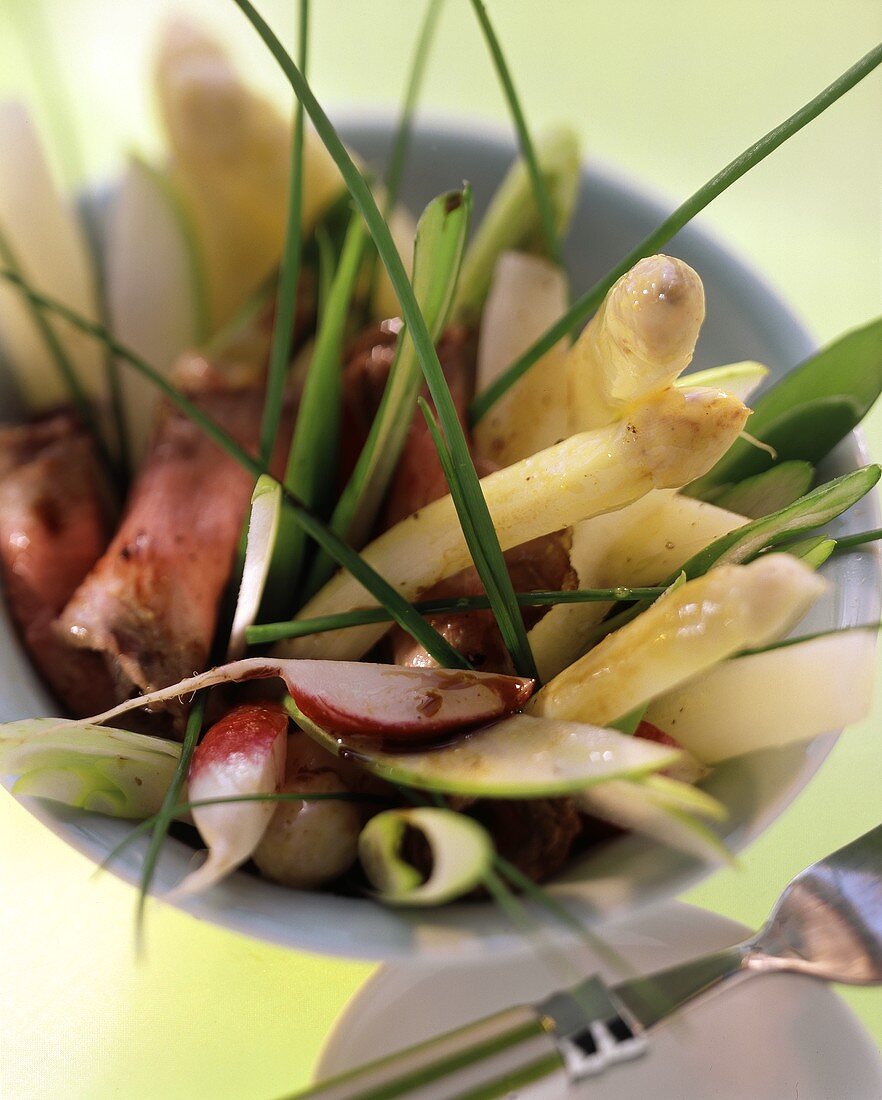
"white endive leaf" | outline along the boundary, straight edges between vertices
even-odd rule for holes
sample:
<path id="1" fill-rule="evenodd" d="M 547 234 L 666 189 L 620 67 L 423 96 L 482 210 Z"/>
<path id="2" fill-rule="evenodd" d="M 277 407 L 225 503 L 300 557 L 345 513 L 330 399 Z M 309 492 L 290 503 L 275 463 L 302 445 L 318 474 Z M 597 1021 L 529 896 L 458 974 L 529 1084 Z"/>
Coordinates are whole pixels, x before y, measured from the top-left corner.
<path id="1" fill-rule="evenodd" d="M 411 750 L 399 752 L 363 745 L 333 736 L 289 703 L 288 707 L 299 727 L 331 752 L 349 751 L 362 767 L 385 780 L 426 790 L 476 797 L 505 798 L 535 798 L 567 794 L 613 778 L 639 776 L 675 765 L 683 755 L 675 748 L 591 725 L 516 715 L 482 728 L 447 745 L 420 752 Z"/>
<path id="2" fill-rule="evenodd" d="M 270 566 L 278 528 L 281 508 L 281 485 L 270 477 L 264 474 L 258 480 L 252 495 L 251 511 L 248 528 L 245 558 L 235 613 L 231 629 L 228 655 L 232 660 L 240 657 L 246 650 L 246 631 L 254 622 L 259 609 Z"/>
<path id="3" fill-rule="evenodd" d="M 108 213 L 105 259 L 109 321 L 115 338 L 141 355 L 152 366 L 168 377 L 179 354 L 205 339 L 206 331 L 203 277 L 196 253 L 194 231 L 188 223 L 187 214 L 166 175 L 137 158 L 132 158 L 111 198 Z M 125 364 L 120 365 L 126 420 L 132 454 L 136 462 L 144 456 L 153 426 L 153 414 L 158 398 L 156 387 Z"/>
<path id="4" fill-rule="evenodd" d="M 0 774 L 14 777 L 13 793 L 45 798 L 115 817 L 142 819 L 158 813 L 180 757 L 180 745 L 158 738 L 119 729 L 51 718 L 38 718 L 13 722 L 0 726 Z"/>
<path id="5" fill-rule="evenodd" d="M 874 676 L 875 636 L 871 631 L 855 630 L 814 639 L 759 654 L 735 658 L 659 698 L 650 707 L 646 718 L 670 735 L 702 761 L 713 763 L 751 751 L 778 747 L 841 728 L 864 718 L 870 706 Z"/>

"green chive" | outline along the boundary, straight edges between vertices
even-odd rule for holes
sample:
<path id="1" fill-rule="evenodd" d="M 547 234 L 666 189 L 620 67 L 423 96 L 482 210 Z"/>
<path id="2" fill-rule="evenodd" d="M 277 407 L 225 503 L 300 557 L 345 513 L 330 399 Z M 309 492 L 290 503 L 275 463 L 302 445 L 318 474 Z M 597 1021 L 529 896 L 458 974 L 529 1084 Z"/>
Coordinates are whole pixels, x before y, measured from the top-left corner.
<path id="1" fill-rule="evenodd" d="M 629 252 L 616 267 L 575 301 L 559 320 L 485 390 L 475 397 L 470 412 L 472 422 L 478 421 L 501 396 L 535 363 L 578 325 L 584 323 L 598 307 L 612 285 L 639 260 L 656 252 L 715 198 L 846 93 L 882 63 L 882 43 L 863 57 L 808 103 L 744 151 L 682 204 L 650 234 Z"/>
<path id="2" fill-rule="evenodd" d="M 353 472 L 336 505 L 330 522 L 331 528 L 352 545 L 360 548 L 367 540 L 405 444 L 422 379 L 419 361 L 414 344 L 405 328 L 399 339 L 394 359 L 378 410 Z M 431 201 L 419 220 L 414 249 L 414 291 L 434 342 L 438 340 L 447 318 L 455 290 L 471 217 L 471 192 L 466 190 L 447 192 Z M 305 594 L 310 597 L 329 579 L 333 571 L 333 562 L 323 553 L 315 558 L 305 588 Z"/>
<path id="3" fill-rule="evenodd" d="M 137 913 L 137 926 L 139 937 L 143 929 L 143 920 L 146 902 L 161 849 L 175 814 L 175 810 L 188 773 L 190 761 L 202 731 L 208 692 L 201 692 L 194 698 L 188 717 L 180 757 L 171 782 L 163 800 L 162 806 L 156 817 L 147 851 L 142 865 Z"/>
<path id="4" fill-rule="evenodd" d="M 733 659 L 758 655 L 772 651 L 831 636 L 856 631 L 864 631 L 879 632 L 882 627 L 882 623 L 878 622 L 857 624 L 841 627 L 831 628 L 804 635 L 785 638 L 761 647 L 744 650 L 735 655 Z"/>
<path id="5" fill-rule="evenodd" d="M 251 645 L 272 643 L 280 640 L 353 627 L 392 621 L 390 613 L 383 607 L 361 609 L 314 618 L 256 625 L 249 627 L 246 632 L 247 641 Z M 631 601 L 655 598 L 667 590 L 661 586 L 631 588 L 620 586 L 614 588 L 571 590 L 540 590 L 514 594 L 520 607 L 550 606 L 573 603 Z M 491 609 L 488 596 L 465 596 L 416 602 L 413 606 L 420 614 L 459 613 Z"/>
<path id="6" fill-rule="evenodd" d="M 283 498 L 298 517 L 298 521 L 312 538 L 321 546 L 391 613 L 395 621 L 422 645 L 444 667 L 469 668 L 463 657 L 439 634 L 424 622 L 418 612 L 356 552 L 344 542 L 317 516 L 283 486 Z M 83 317 L 63 304 L 35 290 L 16 272 L 9 269 L 0 269 L 0 277 L 21 288 L 35 304 L 64 318 L 76 327 L 100 340 L 117 356 L 150 380 L 175 406 L 256 479 L 264 473 L 271 477 L 270 471 L 254 458 L 214 421 L 163 376 L 134 352 L 117 341 L 104 327 Z"/>
<path id="7" fill-rule="evenodd" d="M 837 552 L 863 546 L 872 542 L 882 539 L 882 528 L 878 528 L 869 531 L 843 536 L 836 539 L 836 550 Z"/>
<path id="8" fill-rule="evenodd" d="M 486 530 L 481 513 L 472 510 L 457 477 L 449 447 L 427 402 L 419 397 L 418 402 L 432 436 L 439 459 L 451 492 L 451 496 L 471 556 L 479 575 L 482 579 L 504 643 L 517 670 L 535 681 L 538 689 L 541 684 L 511 580 L 503 558 L 501 571 L 494 568 L 494 564 L 486 555 Z M 488 514 L 487 523 L 493 526 Z"/>
<path id="9" fill-rule="evenodd" d="M 416 107 L 425 73 L 429 52 L 444 0 L 428 0 L 422 25 L 419 32 L 407 82 L 384 181 L 385 189 L 383 208 L 383 218 L 388 220 L 397 202 L 411 137 Z M 369 256 L 366 301 L 369 309 L 373 301 L 376 284 L 378 254 L 375 249 Z"/>
<path id="10" fill-rule="evenodd" d="M 482 0 L 471 0 L 472 6 L 486 41 L 515 126 L 522 157 L 527 167 L 549 257 L 559 266 L 563 267 L 562 250 L 556 227 L 554 209 L 545 177 L 540 169 L 534 146 L 514 84 L 501 47 Z"/>
<path id="11" fill-rule="evenodd" d="M 450 451 L 451 467 L 462 503 L 483 541 L 479 574 L 487 592 L 505 595 L 507 586 L 510 596 L 507 606 L 494 606 L 494 615 L 507 621 L 516 634 L 518 655 L 526 664 L 518 672 L 527 676 L 533 660 L 527 660 L 529 644 L 513 595 L 501 548 L 471 458 L 465 437 L 431 337 L 389 230 L 366 181 L 356 167 L 328 117 L 315 97 L 308 83 L 271 29 L 249 0 L 234 0 L 271 52 L 310 116 L 317 132 L 339 169 L 348 189 L 368 228 L 385 266 L 402 308 L 403 318 L 417 349 L 424 375 Z"/>
<path id="12" fill-rule="evenodd" d="M 322 511 L 328 502 L 322 495 L 336 482 L 342 390 L 342 361 L 344 333 L 367 239 L 362 220 L 356 215 L 351 219 L 339 265 L 335 273 L 321 319 L 312 358 L 300 402 L 284 478 L 285 488 L 311 508 Z M 264 607 L 289 614 L 294 612 L 296 586 L 300 578 L 307 546 L 307 535 L 290 508 L 283 507 L 268 580 Z"/>
<path id="13" fill-rule="evenodd" d="M 303 137 L 304 117 L 302 104 L 296 101 L 295 119 L 292 137 L 287 226 L 279 276 L 265 401 L 260 433 L 259 454 L 262 464 L 269 464 L 281 420 L 284 390 L 290 360 L 302 248 Z M 306 71 L 308 38 L 309 0 L 299 0 L 299 63 L 302 71 Z"/>

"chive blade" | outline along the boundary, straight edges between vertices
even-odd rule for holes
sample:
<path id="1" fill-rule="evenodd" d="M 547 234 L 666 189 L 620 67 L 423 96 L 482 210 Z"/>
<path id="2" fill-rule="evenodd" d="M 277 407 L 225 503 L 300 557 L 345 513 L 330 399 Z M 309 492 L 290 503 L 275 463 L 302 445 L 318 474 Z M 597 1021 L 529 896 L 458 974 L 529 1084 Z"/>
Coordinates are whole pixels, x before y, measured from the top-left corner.
<path id="1" fill-rule="evenodd" d="M 140 886 L 137 910 L 137 930 L 139 937 L 143 932 L 143 922 L 146 904 L 158 859 L 174 815 L 188 773 L 190 761 L 202 731 L 208 692 L 202 691 L 195 697 L 189 713 L 179 760 L 153 828 L 141 871 Z"/>
<path id="2" fill-rule="evenodd" d="M 253 625 L 246 630 L 246 639 L 250 645 L 266 644 L 282 640 L 353 627 L 393 621 L 387 609 L 376 607 L 358 609 L 314 618 Z M 611 588 L 574 590 L 540 590 L 514 594 L 520 607 L 540 607 L 574 603 L 632 601 L 656 598 L 666 590 L 663 586 L 626 587 L 620 586 Z M 418 601 L 412 605 L 422 615 L 449 613 L 463 613 L 491 609 L 490 599 L 485 595 Z"/>
<path id="3" fill-rule="evenodd" d="M 444 0 L 428 0 L 422 24 L 418 36 L 385 175 L 385 192 L 382 213 L 387 222 L 397 202 L 413 129 L 413 120 L 426 69 L 429 53 L 443 5 Z M 374 249 L 369 256 L 366 301 L 369 309 L 373 302 L 376 285 L 378 254 Z"/>
<path id="4" fill-rule="evenodd" d="M 403 449 L 422 380 L 422 375 L 415 346 L 406 329 L 400 336 L 395 356 L 378 410 L 353 472 L 338 501 L 331 520 L 331 527 L 350 544 L 359 547 L 366 541 Z M 440 335 L 447 318 L 455 291 L 471 217 L 471 192 L 467 189 L 443 194 L 430 202 L 419 221 L 415 243 L 413 287 L 434 344 Z M 323 554 L 316 557 L 305 587 L 305 594 L 310 597 L 330 578 L 334 563 Z"/>
<path id="5" fill-rule="evenodd" d="M 302 245 L 303 150 L 304 114 L 302 104 L 296 100 L 294 126 L 292 136 L 287 226 L 279 275 L 264 407 L 259 439 L 259 456 L 264 465 L 269 463 L 281 420 L 285 381 L 291 354 L 296 297 L 299 283 Z M 299 51 L 298 60 L 302 71 L 306 72 L 309 22 L 309 0 L 299 0 Z"/>
<path id="6" fill-rule="evenodd" d="M 479 528 L 485 540 L 482 557 L 490 566 L 490 570 L 479 571 L 485 590 L 505 594 L 507 579 L 510 598 L 507 608 L 494 607 L 494 613 L 511 623 L 518 636 L 518 651 L 524 660 L 529 652 L 529 644 L 513 595 L 501 548 L 471 460 L 467 443 L 430 334 L 388 227 L 382 216 L 366 180 L 356 167 L 344 145 L 307 81 L 270 27 L 249 0 L 233 0 L 262 39 L 306 109 L 319 136 L 340 171 L 346 185 L 371 234 L 401 305 L 403 317 L 416 347 L 422 368 L 451 456 L 451 471 L 473 523 Z"/>
<path id="7" fill-rule="evenodd" d="M 522 156 L 528 172 L 548 255 L 559 267 L 563 267 L 563 256 L 556 226 L 553 206 L 544 175 L 540 169 L 535 149 L 521 104 L 499 41 L 482 0 L 470 0 L 488 47 L 511 114 Z"/>
<path id="8" fill-rule="evenodd" d="M 322 315 L 312 359 L 301 398 L 284 478 L 284 486 L 309 507 L 320 510 L 325 503 L 321 495 L 335 480 L 338 451 L 342 389 L 342 357 L 344 332 L 367 238 L 361 219 L 355 215 L 350 222 L 339 265 L 334 275 Z M 266 608 L 291 614 L 295 606 L 295 590 L 301 574 L 307 547 L 306 533 L 289 507 L 283 507 L 267 585 Z"/>
<path id="9" fill-rule="evenodd" d="M 468 664 L 454 648 L 423 620 L 417 611 L 355 551 L 294 495 L 282 486 L 282 497 L 295 513 L 306 532 L 364 587 L 378 602 L 389 610 L 395 620 L 444 667 L 469 668 Z M 101 341 L 118 357 L 151 381 L 169 400 L 223 450 L 256 479 L 263 474 L 273 477 L 270 471 L 240 445 L 221 427 L 155 369 L 132 350 L 117 341 L 105 327 L 82 316 L 60 302 L 37 291 L 16 271 L 0 268 L 0 277 L 22 289 L 34 304 L 65 319 L 82 331 Z"/>
<path id="10" fill-rule="evenodd" d="M 418 402 L 431 434 L 439 459 L 450 489 L 452 498 L 468 548 L 479 575 L 488 577 L 493 587 L 485 584 L 489 601 L 494 613 L 501 636 L 516 669 L 523 675 L 528 675 L 539 685 L 538 674 L 510 577 L 503 558 L 502 576 L 496 571 L 486 557 L 484 532 L 480 527 L 480 514 L 471 510 L 454 471 L 452 456 L 437 421 L 424 398 L 419 398 Z"/>
<path id="11" fill-rule="evenodd" d="M 687 199 L 666 219 L 642 241 L 631 250 L 616 267 L 579 297 L 557 322 L 484 391 L 475 397 L 470 412 L 472 422 L 479 420 L 489 409 L 526 371 L 578 325 L 583 324 L 597 308 L 612 285 L 639 260 L 656 252 L 714 199 L 850 90 L 882 63 L 882 43 L 871 50 L 804 106 L 745 150 Z"/>

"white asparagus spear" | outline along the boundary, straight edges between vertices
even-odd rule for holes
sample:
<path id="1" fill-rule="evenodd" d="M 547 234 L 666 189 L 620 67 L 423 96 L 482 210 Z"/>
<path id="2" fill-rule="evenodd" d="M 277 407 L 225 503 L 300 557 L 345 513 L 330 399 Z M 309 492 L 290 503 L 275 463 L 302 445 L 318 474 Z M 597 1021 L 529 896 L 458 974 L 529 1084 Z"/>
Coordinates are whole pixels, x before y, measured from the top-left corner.
<path id="1" fill-rule="evenodd" d="M 502 254 L 497 263 L 490 292 L 482 315 L 478 354 L 476 386 L 479 392 L 486 388 L 560 317 L 567 307 L 567 278 L 561 268 L 545 259 L 526 253 L 511 251 Z M 500 465 L 509 465 L 550 446 L 571 434 L 567 405 L 566 341 L 561 341 L 547 353 L 497 401 L 475 427 L 474 440 L 480 455 Z"/>
<path id="2" fill-rule="evenodd" d="M 680 494 L 674 490 L 655 490 L 618 512 L 596 517 L 573 527 L 570 557 L 581 587 L 645 586 L 659 583 L 711 542 L 746 522 L 742 516 Z M 611 608 L 610 603 L 586 603 L 582 604 L 557 604 L 529 631 L 529 639 L 541 680 L 547 682 L 585 652 L 589 634 Z"/>
<path id="3" fill-rule="evenodd" d="M 93 264 L 82 230 L 73 211 L 58 191 L 32 119 L 20 103 L 0 102 L 0 229 L 23 273 L 38 290 L 57 299 L 92 321 L 98 318 L 96 281 Z M 0 336 L 8 363 L 29 410 L 37 412 L 68 401 L 71 396 L 46 341 L 32 319 L 33 311 L 17 287 L 4 283 L 0 288 Z M 88 397 L 100 400 L 105 394 L 106 376 L 102 346 L 61 318 L 47 318 Z"/>
<path id="4" fill-rule="evenodd" d="M 178 17 L 168 23 L 157 50 L 155 78 L 159 111 L 171 152 L 170 175 L 187 201 L 198 232 L 206 266 L 212 331 L 230 317 L 278 264 L 285 235 L 290 154 L 290 126 L 274 106 L 246 86 L 222 46 L 191 21 Z M 304 134 L 302 227 L 305 234 L 344 189 L 338 170 L 316 135 L 309 129 Z"/>
<path id="5" fill-rule="evenodd" d="M 565 528 L 585 518 L 622 508 L 652 489 L 682 486 L 708 468 L 731 444 L 745 422 L 747 411 L 738 399 L 704 390 L 693 393 L 670 389 L 634 409 L 626 421 L 595 431 L 581 434 L 482 479 L 482 487 L 503 550 Z M 451 498 L 447 496 L 425 507 L 377 538 L 361 554 L 409 600 L 470 564 L 470 557 Z M 354 660 L 362 656 L 389 628 L 382 624 L 286 640 L 275 648 L 279 655 Z M 375 605 L 375 601 L 349 573 L 338 573 L 297 615 L 303 619 Z"/>
<path id="6" fill-rule="evenodd" d="M 671 385 L 691 361 L 704 313 L 704 290 L 697 272 L 682 261 L 662 254 L 642 259 L 610 289 L 606 298 L 567 355 L 568 399 L 571 431 L 589 430 L 621 418 L 631 404 Z"/>
<path id="7" fill-rule="evenodd" d="M 766 644 L 785 634 L 804 614 L 825 588 L 825 582 L 799 560 L 787 554 L 773 554 L 745 566 L 721 566 L 667 593 L 645 612 L 611 635 L 549 683 L 528 704 L 527 713 L 604 726 L 705 671 L 744 648 Z"/>

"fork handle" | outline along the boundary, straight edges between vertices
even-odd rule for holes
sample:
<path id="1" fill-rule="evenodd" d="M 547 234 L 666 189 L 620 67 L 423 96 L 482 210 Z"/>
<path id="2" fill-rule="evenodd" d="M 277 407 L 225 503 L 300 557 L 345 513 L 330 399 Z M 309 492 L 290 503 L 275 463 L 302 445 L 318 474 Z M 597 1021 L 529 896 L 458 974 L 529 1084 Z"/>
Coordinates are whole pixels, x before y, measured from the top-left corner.
<path id="1" fill-rule="evenodd" d="M 466 1100 L 470 1097 L 490 1098 L 511 1096 L 515 1092 L 525 1100 L 554 1100 L 565 1094 L 568 1080 L 564 1059 L 548 1023 L 533 1006 L 518 1006 L 317 1085 L 297 1097 L 303 1100 L 392 1100 L 403 1096 L 413 1100 Z"/>

